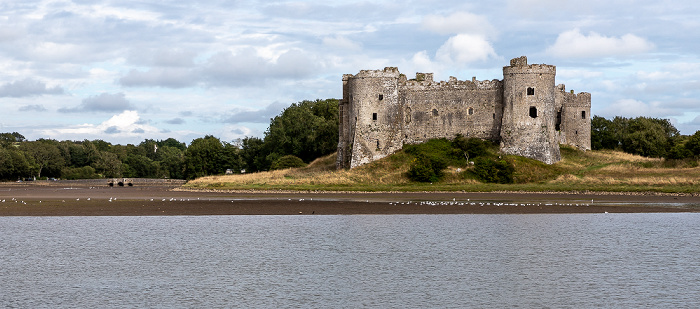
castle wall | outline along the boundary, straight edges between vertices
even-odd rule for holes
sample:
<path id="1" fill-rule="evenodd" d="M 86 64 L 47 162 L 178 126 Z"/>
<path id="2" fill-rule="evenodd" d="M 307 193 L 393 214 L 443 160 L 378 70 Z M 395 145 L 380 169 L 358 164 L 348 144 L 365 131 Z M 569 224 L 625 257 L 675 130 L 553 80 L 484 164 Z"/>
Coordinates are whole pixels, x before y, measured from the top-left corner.
<path id="1" fill-rule="evenodd" d="M 452 79 L 448 82 L 432 83 L 408 81 L 405 85 L 400 86 L 399 92 L 404 113 L 404 143 L 420 143 L 429 139 L 445 137 L 452 138 L 457 134 L 484 139 L 498 139 L 502 112 L 502 89 L 500 81 L 459 81 Z"/>

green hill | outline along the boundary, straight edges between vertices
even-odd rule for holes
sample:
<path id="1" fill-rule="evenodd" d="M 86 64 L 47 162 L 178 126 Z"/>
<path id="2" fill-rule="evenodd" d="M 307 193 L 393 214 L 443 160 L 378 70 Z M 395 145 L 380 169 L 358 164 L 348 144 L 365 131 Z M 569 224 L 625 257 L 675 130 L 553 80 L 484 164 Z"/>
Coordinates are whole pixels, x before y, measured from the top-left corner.
<path id="1" fill-rule="evenodd" d="M 700 191 L 700 171 L 697 160 L 669 160 L 643 157 L 616 151 L 583 151 L 568 147 L 561 147 L 562 160 L 556 164 L 548 165 L 538 161 L 517 156 L 499 156 L 496 145 L 487 145 L 485 153 L 467 158 L 463 150 L 445 149 L 444 144 L 437 143 L 433 145 L 429 143 L 409 146 L 391 156 L 348 170 L 335 170 L 335 153 L 318 159 L 305 167 L 248 174 L 202 177 L 189 182 L 186 186 L 193 189 L 256 190 L 313 190 L 348 191 L 465 191 L 469 192 L 524 191 L 536 192 L 555 191 L 559 192 L 586 191 L 686 193 L 696 193 Z M 489 183 L 478 173 L 479 161 L 507 162 L 512 168 L 512 183 Z M 409 170 L 421 161 L 440 160 L 445 165 L 440 181 L 428 182 L 413 181 L 409 177 Z"/>

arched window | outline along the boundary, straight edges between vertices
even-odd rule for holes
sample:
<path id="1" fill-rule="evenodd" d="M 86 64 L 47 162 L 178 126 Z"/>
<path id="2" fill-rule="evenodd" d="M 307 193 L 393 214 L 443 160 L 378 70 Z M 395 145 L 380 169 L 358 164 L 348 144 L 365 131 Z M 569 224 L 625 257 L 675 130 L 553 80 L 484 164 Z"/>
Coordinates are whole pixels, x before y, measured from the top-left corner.
<path id="1" fill-rule="evenodd" d="M 531 106 L 529 110 L 529 116 L 532 118 L 536 118 L 538 117 L 537 112 L 537 108 L 533 106 Z"/>
<path id="2" fill-rule="evenodd" d="M 471 115 L 473 115 L 474 111 L 474 110 L 471 106 L 468 110 L 468 114 Z"/>
<path id="3" fill-rule="evenodd" d="M 383 100 L 383 94 L 379 94 L 378 97 L 378 98 L 380 101 Z"/>
<path id="4" fill-rule="evenodd" d="M 527 95 L 534 95 L 535 89 L 531 87 L 527 88 Z"/>
<path id="5" fill-rule="evenodd" d="M 582 111 L 581 114 L 581 119 L 586 119 L 586 111 Z"/>

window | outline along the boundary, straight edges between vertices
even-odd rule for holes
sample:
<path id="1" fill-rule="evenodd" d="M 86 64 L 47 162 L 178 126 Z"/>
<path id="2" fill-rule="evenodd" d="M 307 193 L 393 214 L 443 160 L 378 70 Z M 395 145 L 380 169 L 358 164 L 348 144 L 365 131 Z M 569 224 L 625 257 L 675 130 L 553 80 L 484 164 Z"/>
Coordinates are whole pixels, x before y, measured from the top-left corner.
<path id="1" fill-rule="evenodd" d="M 438 112 L 437 109 L 433 109 L 432 111 L 432 115 L 434 116 L 438 116 Z"/>
<path id="2" fill-rule="evenodd" d="M 377 113 L 373 113 L 372 118 L 372 120 L 376 121 L 377 119 Z"/>
<path id="3" fill-rule="evenodd" d="M 556 120 L 555 129 L 556 131 L 560 131 L 561 119 L 561 111 L 558 111 Z"/>
<path id="4" fill-rule="evenodd" d="M 537 118 L 538 114 L 537 116 L 537 108 L 533 106 L 531 106 L 529 110 L 529 116 L 532 118 Z"/>
<path id="5" fill-rule="evenodd" d="M 527 95 L 534 95 L 534 93 L 535 89 L 531 87 L 530 87 L 528 88 L 527 89 Z"/>
<path id="6" fill-rule="evenodd" d="M 470 107 L 468 110 L 468 114 L 470 115 L 473 115 L 474 111 L 473 108 Z"/>
<path id="7" fill-rule="evenodd" d="M 494 120 L 495 118 L 496 120 L 496 115 L 494 112 L 492 116 Z"/>
<path id="8" fill-rule="evenodd" d="M 378 98 L 380 101 L 383 100 L 383 94 L 379 94 L 378 97 Z"/>
<path id="9" fill-rule="evenodd" d="M 586 113 L 587 112 L 583 111 L 581 113 L 581 119 L 586 119 Z"/>
<path id="10" fill-rule="evenodd" d="M 376 148 L 379 149 L 380 149 L 380 143 L 378 139 L 376 143 Z"/>

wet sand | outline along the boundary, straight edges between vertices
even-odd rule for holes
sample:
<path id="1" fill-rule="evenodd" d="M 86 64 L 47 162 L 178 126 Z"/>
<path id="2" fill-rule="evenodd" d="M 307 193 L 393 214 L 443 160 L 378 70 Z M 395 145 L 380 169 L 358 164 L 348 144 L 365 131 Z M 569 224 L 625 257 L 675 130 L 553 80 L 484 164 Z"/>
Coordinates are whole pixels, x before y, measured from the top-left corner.
<path id="1" fill-rule="evenodd" d="M 700 212 L 700 196 L 674 195 L 652 195 L 537 193 L 496 193 L 430 192 L 401 193 L 291 192 L 241 192 L 183 191 L 176 185 L 169 184 L 157 185 L 135 185 L 131 187 L 110 187 L 105 184 L 95 185 L 80 185 L 59 182 L 50 184 L 42 183 L 18 184 L 10 183 L 0 184 L 0 216 L 145 216 L 168 215 L 318 215 L 357 214 L 513 214 L 536 213 L 629 213 L 670 212 Z"/>

